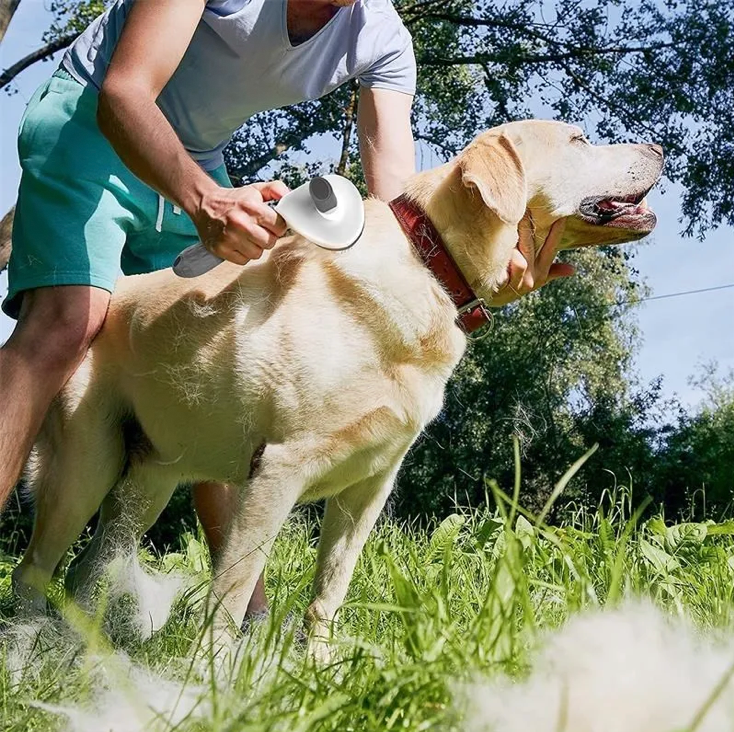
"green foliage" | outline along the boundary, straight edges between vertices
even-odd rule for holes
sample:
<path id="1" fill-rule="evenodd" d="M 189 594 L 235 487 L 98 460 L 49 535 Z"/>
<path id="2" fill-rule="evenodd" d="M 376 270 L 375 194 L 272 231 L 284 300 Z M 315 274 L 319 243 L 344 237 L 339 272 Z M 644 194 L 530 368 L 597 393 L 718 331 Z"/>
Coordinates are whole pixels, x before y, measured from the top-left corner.
<path id="1" fill-rule="evenodd" d="M 693 515 L 700 517 L 731 515 L 734 496 L 734 372 L 730 372 L 722 378 L 718 376 L 715 366 L 703 367 L 703 373 L 695 383 L 706 390 L 707 398 L 698 413 L 688 414 L 682 413 L 675 428 L 670 432 L 660 453 L 660 462 L 658 466 L 661 500 L 674 511 L 676 507 L 691 505 Z"/>
<path id="2" fill-rule="evenodd" d="M 44 41 L 49 42 L 72 34 L 81 32 L 112 3 L 112 0 L 52 0 L 49 4 L 49 10 L 53 13 L 54 19 L 50 27 L 44 34 Z"/>
<path id="3" fill-rule="evenodd" d="M 20 657 L 9 654 L 14 622 L 6 615 L 6 636 L 0 652 L 0 702 L 5 729 L 30 731 L 63 729 L 65 722 L 36 703 L 69 706 L 111 705 L 125 715 L 141 712 L 165 679 L 183 685 L 170 702 L 192 695 L 210 708 L 197 719 L 173 723 L 168 716 L 159 719 L 159 730 L 320 730 L 464 730 L 466 726 L 453 702 L 456 684 L 473 681 L 478 673 L 522 679 L 533 666 L 533 651 L 544 633 L 560 626 L 579 611 L 617 605 L 625 599 L 645 596 L 672 614 L 683 614 L 704 627 L 727 627 L 732 621 L 731 586 L 734 569 L 734 526 L 724 523 L 666 525 L 659 517 L 638 524 L 633 516 L 628 492 L 606 496 L 595 510 L 580 509 L 555 529 L 537 523 L 533 516 L 500 499 L 498 510 L 459 510 L 440 524 L 433 522 L 424 528 L 385 521 L 369 540 L 337 624 L 334 663 L 316 668 L 305 655 L 291 624 L 281 625 L 290 612 L 299 618 L 307 604 L 315 554 L 312 522 L 296 516 L 278 539 L 266 578 L 274 609 L 272 621 L 254 630 L 243 646 L 240 664 L 215 676 L 214 665 L 196 655 L 202 631 L 206 626 L 204 597 L 196 588 L 208 579 L 202 544 L 190 535 L 183 537 L 181 551 L 159 559 L 147 553 L 141 557 L 151 569 L 184 571 L 195 585 L 176 607 L 166 627 L 145 642 L 129 635 L 120 639 L 135 668 L 158 674 L 139 691 L 133 684 L 136 675 L 123 665 L 124 673 L 108 671 L 127 660 L 114 653 L 99 620 L 85 624 L 67 610 L 33 641 L 31 637 Z M 11 558 L 0 559 L 0 602 L 7 607 Z M 115 697 L 98 696 L 105 679 L 114 688 Z M 77 628 L 79 636 L 66 630 L 68 622 Z"/>

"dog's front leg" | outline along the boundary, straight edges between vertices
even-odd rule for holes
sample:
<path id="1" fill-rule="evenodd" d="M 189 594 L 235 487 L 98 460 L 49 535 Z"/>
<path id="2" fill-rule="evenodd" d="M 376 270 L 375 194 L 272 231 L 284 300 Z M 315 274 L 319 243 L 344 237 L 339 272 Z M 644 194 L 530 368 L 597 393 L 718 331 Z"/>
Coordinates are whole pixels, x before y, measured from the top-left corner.
<path id="1" fill-rule="evenodd" d="M 325 661 L 329 658 L 328 639 L 332 622 L 346 595 L 357 561 L 366 541 L 392 490 L 400 462 L 392 470 L 351 486 L 339 494 L 328 499 L 319 542 L 316 572 L 314 583 L 314 598 L 307 611 L 306 622 L 310 634 L 309 647 L 311 654 L 319 660 Z"/>
<path id="2" fill-rule="evenodd" d="M 214 619 L 215 633 L 220 638 L 231 622 L 240 627 L 259 576 L 262 572 L 276 536 L 304 489 L 308 476 L 292 461 L 293 453 L 283 460 L 278 453 L 286 450 L 282 445 L 280 450 L 267 447 L 258 471 L 241 490 L 237 506 L 229 527 L 224 547 L 216 561 L 213 584 L 213 592 L 218 604 Z"/>

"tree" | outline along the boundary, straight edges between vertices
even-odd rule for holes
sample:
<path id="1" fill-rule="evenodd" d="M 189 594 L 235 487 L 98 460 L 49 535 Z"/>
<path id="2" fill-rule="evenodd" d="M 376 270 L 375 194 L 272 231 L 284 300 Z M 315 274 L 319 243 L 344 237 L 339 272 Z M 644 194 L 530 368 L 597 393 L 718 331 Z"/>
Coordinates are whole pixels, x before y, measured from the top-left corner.
<path id="1" fill-rule="evenodd" d="M 681 413 L 676 426 L 670 431 L 657 455 L 656 490 L 660 502 L 665 504 L 673 514 L 685 514 L 699 519 L 731 514 L 734 501 L 734 370 L 723 376 L 719 376 L 716 363 L 702 367 L 701 375 L 693 383 L 704 390 L 706 398 L 701 408 L 694 414 Z"/>
<path id="2" fill-rule="evenodd" d="M 9 24 L 21 0 L 0 0 L 0 42 L 2 42 Z"/>
<path id="3" fill-rule="evenodd" d="M 492 0 L 394 0 L 413 37 L 421 74 L 414 115 L 417 138 L 445 158 L 464 145 L 477 131 L 512 118 L 530 115 L 539 99 L 554 115 L 569 120 L 587 120 L 601 139 L 648 139 L 662 143 L 668 151 L 667 176 L 685 186 L 683 213 L 686 233 L 699 235 L 721 223 L 734 223 L 734 103 L 734 50 L 729 42 L 734 26 L 734 0 L 514 0 L 500 5 Z M 231 150 L 229 160 L 244 181 L 256 177 L 267 164 L 307 147 L 308 139 L 319 133 L 331 134 L 344 143 L 339 167 L 346 171 L 354 157 L 353 131 L 354 91 L 342 89 L 331 97 L 258 117 L 245 126 Z M 46 45 L 4 72 L 0 86 L 8 85 L 21 69 L 69 43 L 106 4 L 103 0 L 55 0 L 50 4 L 56 18 L 44 37 Z"/>

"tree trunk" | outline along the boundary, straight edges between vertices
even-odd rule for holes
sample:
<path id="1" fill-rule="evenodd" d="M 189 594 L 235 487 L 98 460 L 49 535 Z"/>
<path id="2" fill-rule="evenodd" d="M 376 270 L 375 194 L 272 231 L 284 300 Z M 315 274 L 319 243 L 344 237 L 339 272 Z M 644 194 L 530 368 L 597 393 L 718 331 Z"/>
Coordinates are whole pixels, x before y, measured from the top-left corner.
<path id="1" fill-rule="evenodd" d="M 0 43 L 2 42 L 8 26 L 21 0 L 0 0 Z"/>
<path id="2" fill-rule="evenodd" d="M 10 256 L 11 248 L 11 236 L 15 207 L 13 207 L 6 214 L 0 222 L 0 273 L 6 268 Z"/>
<path id="3" fill-rule="evenodd" d="M 349 152 L 353 128 L 358 96 L 358 87 L 357 83 L 353 82 L 348 103 L 345 109 L 344 125 L 342 131 L 342 149 L 339 162 L 335 172 L 340 175 L 345 175 L 349 158 Z"/>

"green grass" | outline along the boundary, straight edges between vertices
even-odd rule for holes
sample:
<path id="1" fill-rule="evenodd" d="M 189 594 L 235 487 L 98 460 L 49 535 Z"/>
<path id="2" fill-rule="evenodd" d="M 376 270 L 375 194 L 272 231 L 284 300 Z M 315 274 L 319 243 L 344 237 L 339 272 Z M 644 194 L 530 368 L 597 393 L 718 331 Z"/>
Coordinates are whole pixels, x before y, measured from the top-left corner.
<path id="1" fill-rule="evenodd" d="M 734 545 L 732 524 L 680 524 L 667 527 L 659 517 L 641 524 L 630 511 L 627 492 L 608 497 L 596 511 L 577 510 L 558 528 L 543 527 L 513 508 L 512 500 L 500 501 L 501 510 L 460 510 L 440 523 L 424 529 L 384 520 L 372 535 L 359 564 L 335 632 L 336 661 L 326 667 L 316 667 L 306 655 L 291 617 L 300 617 L 307 604 L 315 556 L 316 527 L 304 516 L 295 516 L 279 538 L 268 568 L 267 583 L 273 603 L 273 621 L 254 630 L 242 647 L 241 660 L 231 672 L 216 670 L 197 650 L 204 624 L 204 597 L 200 586 L 207 578 L 206 552 L 194 536 L 184 537 L 181 551 L 164 557 L 142 554 L 143 563 L 163 571 L 182 570 L 198 584 L 177 602 L 167 626 L 145 643 L 118 629 L 113 646 L 99 621 L 86 622 L 71 613 L 39 638 L 33 651 L 21 655 L 26 668 L 18 672 L 7 641 L 0 652 L 0 730 L 64 730 L 66 720 L 38 707 L 37 703 L 83 708 L 94 704 L 105 684 L 118 691 L 125 705 L 146 705 L 118 651 L 124 651 L 141 674 L 145 670 L 200 692 L 204 705 L 187 720 L 158 719 L 151 729 L 186 729 L 226 731 L 285 730 L 460 730 L 465 729 L 451 697 L 457 684 L 477 676 L 508 674 L 519 679 L 528 673 L 534 647 L 543 631 L 561 626 L 571 615 L 588 608 L 613 606 L 630 597 L 647 596 L 665 610 L 691 618 L 699 626 L 715 628 L 730 626 L 733 611 Z M 0 601 L 9 606 L 9 575 L 14 559 L 0 560 Z M 6 628 L 15 623 L 6 611 Z M 162 684 L 150 679 L 141 688 Z M 112 672 L 115 660 L 124 666 Z"/>

